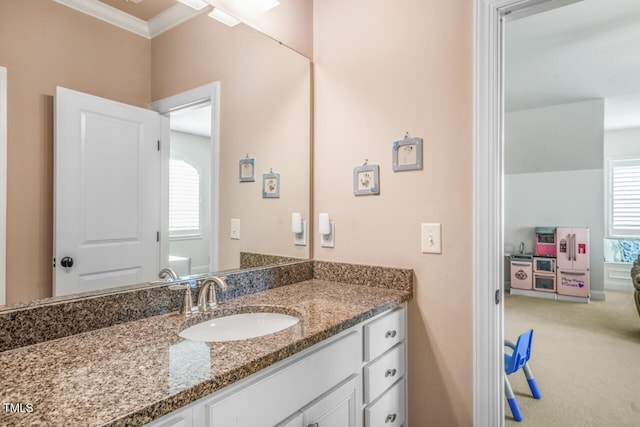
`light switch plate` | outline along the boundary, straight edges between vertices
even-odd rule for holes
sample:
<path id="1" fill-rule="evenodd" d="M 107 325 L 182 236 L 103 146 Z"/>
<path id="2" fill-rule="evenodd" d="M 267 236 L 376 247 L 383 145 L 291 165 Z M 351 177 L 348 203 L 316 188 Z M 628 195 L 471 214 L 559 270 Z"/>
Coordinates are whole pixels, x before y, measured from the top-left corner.
<path id="1" fill-rule="evenodd" d="M 230 238 L 235 240 L 239 240 L 240 238 L 240 219 L 232 218 L 231 221 L 230 234 Z"/>
<path id="2" fill-rule="evenodd" d="M 421 243 L 422 253 L 431 253 L 440 254 L 442 253 L 441 236 L 441 223 L 421 223 Z"/>

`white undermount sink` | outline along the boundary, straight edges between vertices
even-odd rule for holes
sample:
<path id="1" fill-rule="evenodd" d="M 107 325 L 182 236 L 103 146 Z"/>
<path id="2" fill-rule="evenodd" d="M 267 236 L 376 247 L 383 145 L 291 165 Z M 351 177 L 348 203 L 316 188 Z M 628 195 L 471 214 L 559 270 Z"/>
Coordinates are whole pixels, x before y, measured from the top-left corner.
<path id="1" fill-rule="evenodd" d="M 258 337 L 274 333 L 283 330 L 292 326 L 300 321 L 297 317 L 284 314 L 269 312 L 258 312 L 254 313 L 247 313 L 232 315 L 211 319 L 192 326 L 180 332 L 179 336 L 183 338 L 197 341 L 212 342 L 220 342 L 240 340 Z"/>

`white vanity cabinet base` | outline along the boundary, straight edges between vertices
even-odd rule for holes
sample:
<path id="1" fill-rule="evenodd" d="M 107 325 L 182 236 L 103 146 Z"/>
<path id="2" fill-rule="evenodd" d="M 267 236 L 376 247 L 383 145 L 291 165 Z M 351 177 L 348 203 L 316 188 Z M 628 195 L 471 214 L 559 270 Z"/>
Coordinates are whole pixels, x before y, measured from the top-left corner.
<path id="1" fill-rule="evenodd" d="M 380 314 L 341 333 L 201 399 L 150 423 L 147 427 L 359 427 L 400 427 L 406 424 L 406 304 L 400 308 Z M 363 382 L 366 388 L 363 393 Z"/>
<path id="2" fill-rule="evenodd" d="M 406 416 L 405 412 L 406 408 L 405 389 L 406 391 L 405 379 L 402 378 L 378 400 L 365 409 L 365 421 L 367 427 L 399 427 L 404 425 Z"/>
<path id="3" fill-rule="evenodd" d="M 361 335 L 354 331 L 328 346 L 260 381 L 221 400 L 216 396 L 210 403 L 205 401 L 205 421 L 195 424 L 209 427 L 242 427 L 273 426 L 282 421 L 284 417 L 295 412 L 353 374 L 357 374 L 360 363 L 358 355 L 361 341 Z M 259 402 L 259 406 L 248 407 L 246 402 Z"/>
<path id="4" fill-rule="evenodd" d="M 405 351 L 404 342 L 394 348 L 374 362 L 364 368 L 364 400 L 365 404 L 369 403 L 375 399 L 400 378 L 404 376 L 405 372 Z"/>
<path id="5" fill-rule="evenodd" d="M 347 381 L 303 411 L 304 417 L 303 427 L 313 426 L 314 427 L 357 427 L 362 426 L 360 404 L 360 379 L 359 375 L 354 375 Z"/>
<path id="6" fill-rule="evenodd" d="M 170 414 L 163 417 L 156 421 L 146 425 L 148 426 L 157 427 L 193 427 L 193 412 L 191 407 L 186 408 L 175 411 Z"/>
<path id="7" fill-rule="evenodd" d="M 404 309 L 400 309 L 391 312 L 369 323 L 364 326 L 364 360 L 368 362 L 376 358 L 392 347 L 405 339 L 405 334 Z"/>
<path id="8" fill-rule="evenodd" d="M 406 340 L 406 304 L 402 307 L 381 316 L 364 325 L 363 329 L 364 341 L 363 376 L 364 388 L 363 397 L 365 427 L 375 427 L 379 426 L 390 427 L 407 427 L 406 417 L 407 411 L 407 394 L 406 369 L 407 363 Z"/>

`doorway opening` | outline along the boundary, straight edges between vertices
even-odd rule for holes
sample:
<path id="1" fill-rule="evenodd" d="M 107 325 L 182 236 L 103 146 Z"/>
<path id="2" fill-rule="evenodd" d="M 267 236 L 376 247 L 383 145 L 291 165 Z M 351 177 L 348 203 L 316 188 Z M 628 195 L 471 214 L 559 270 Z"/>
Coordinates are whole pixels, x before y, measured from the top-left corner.
<path id="1" fill-rule="evenodd" d="M 475 80 L 474 139 L 475 152 L 474 249 L 475 270 L 474 275 L 474 425 L 504 425 L 505 410 L 504 406 L 502 353 L 504 312 L 503 297 L 505 275 L 504 253 L 509 251 L 505 244 L 505 199 L 508 195 L 504 190 L 509 184 L 504 174 L 507 165 L 504 158 L 505 118 L 505 94 L 503 89 L 506 78 L 503 66 L 505 58 L 505 35 L 510 36 L 509 29 L 505 31 L 506 21 L 533 15 L 573 3 L 579 6 L 597 2 L 590 0 L 581 2 L 560 0 L 550 1 L 529 0 L 525 1 L 477 0 L 476 5 L 476 57 L 474 73 Z M 589 34 L 591 38 L 621 30 L 629 30 L 629 26 L 634 25 L 632 17 L 638 15 L 627 13 L 625 25 L 602 24 L 596 32 L 583 30 L 583 35 Z M 577 43 L 576 35 L 567 28 L 580 18 L 573 17 L 561 23 L 567 39 Z M 636 3 L 623 1 L 615 7 L 607 2 L 600 4 L 602 14 L 619 12 L 621 3 L 629 5 Z M 529 88 L 544 93 L 544 88 L 529 79 Z M 542 72 L 549 68 L 532 62 L 529 68 L 536 68 Z M 610 52 L 615 44 L 605 44 L 604 56 Z M 591 94 L 589 98 L 607 98 L 604 94 Z M 602 246 L 601 236 L 591 243 Z M 598 208 L 600 216 L 604 210 L 604 204 L 600 203 Z M 600 157 L 599 172 L 602 178 L 602 157 Z M 582 79 L 588 72 L 582 72 L 575 80 Z M 595 279 L 602 281 L 601 273 L 597 273 Z M 517 247 L 520 240 L 509 243 Z M 600 178 L 598 187 L 602 190 L 603 184 Z M 541 49 L 537 52 L 548 53 L 548 49 Z M 528 46 L 528 50 L 535 51 L 536 47 Z M 536 227 L 550 224 L 531 224 Z M 598 289 L 603 297 L 605 289 Z M 562 223 L 556 225 L 582 225 Z M 598 221 L 601 228 L 605 221 Z M 551 160 L 555 160 L 554 155 L 550 153 Z M 587 101 L 583 98 L 572 101 Z M 574 60 L 582 59 L 578 54 Z M 544 193 L 549 188 L 539 190 Z M 603 190 L 598 197 L 602 199 Z"/>
<path id="2" fill-rule="evenodd" d="M 219 82 L 197 88 L 154 102 L 151 107 L 165 117 L 161 145 L 166 149 L 161 149 L 162 163 L 162 229 L 167 231 L 161 238 L 161 257 L 180 277 L 206 273 L 218 270 L 219 207 Z"/>

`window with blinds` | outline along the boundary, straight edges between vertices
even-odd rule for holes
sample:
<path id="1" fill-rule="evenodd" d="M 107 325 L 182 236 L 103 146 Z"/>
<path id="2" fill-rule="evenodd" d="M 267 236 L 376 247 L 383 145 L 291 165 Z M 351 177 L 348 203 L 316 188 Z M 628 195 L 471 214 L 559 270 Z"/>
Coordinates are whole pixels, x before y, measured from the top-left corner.
<path id="1" fill-rule="evenodd" d="M 200 178 L 197 169 L 185 161 L 174 159 L 170 159 L 169 196 L 169 233 L 170 237 L 178 237 L 195 236 L 200 234 Z"/>
<path id="2" fill-rule="evenodd" d="M 635 236 L 640 235 L 640 159 L 626 159 L 624 160 L 611 160 L 609 168 L 609 207 L 608 224 L 610 236 Z"/>

